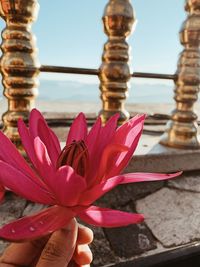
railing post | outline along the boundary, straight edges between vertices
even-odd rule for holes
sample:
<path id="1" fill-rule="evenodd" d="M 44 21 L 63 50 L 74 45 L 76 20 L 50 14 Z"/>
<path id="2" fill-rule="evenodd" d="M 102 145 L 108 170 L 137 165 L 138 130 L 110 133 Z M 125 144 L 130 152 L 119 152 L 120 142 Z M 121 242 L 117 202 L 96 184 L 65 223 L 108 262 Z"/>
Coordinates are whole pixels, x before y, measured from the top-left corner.
<path id="1" fill-rule="evenodd" d="M 133 23 L 135 21 L 133 9 L 130 0 L 110 0 L 108 4 L 106 5 L 103 17 L 104 29 L 105 32 L 108 36 L 108 40 L 104 46 L 104 50 L 102 58 L 102 63 L 100 67 L 100 75 L 99 73 L 101 95 L 102 103 L 102 109 L 100 113 L 104 123 L 114 114 L 118 112 L 120 115 L 119 123 L 121 124 L 129 118 L 129 113 L 125 110 L 124 105 L 125 100 L 128 94 L 128 82 L 131 76 L 130 69 L 128 64 L 129 58 L 129 46 L 126 41 L 127 36 L 131 33 Z"/>
<path id="2" fill-rule="evenodd" d="M 196 149 L 200 148 L 200 145 L 197 136 L 197 116 L 194 112 L 194 104 L 197 100 L 198 96 L 200 81 L 200 0 L 187 0 L 185 7 L 186 11 L 189 12 L 187 19 L 184 22 L 180 31 L 180 38 L 181 44 L 185 47 L 180 56 L 178 63 L 177 78 L 175 82 L 175 93 L 176 109 L 172 112 L 171 119 L 167 124 L 167 128 L 164 134 L 161 139 L 160 143 L 164 145 L 180 148 L 189 148 Z"/>
<path id="3" fill-rule="evenodd" d="M 8 109 L 6 113 L 4 113 L 2 118 L 4 126 L 3 131 L 17 146 L 20 151 L 23 152 L 17 128 L 17 122 L 19 117 L 20 117 L 27 121 L 30 110 L 33 108 L 36 95 L 37 95 L 38 81 L 37 77 L 40 65 L 37 59 L 36 54 L 35 38 L 31 32 L 31 24 L 36 19 L 39 7 L 37 0 L 0 0 L 0 14 L 6 23 L 6 27 L 2 33 L 2 40 L 1 48 L 2 52 L 1 63 L 2 82 L 4 87 L 4 94 L 8 101 Z"/>

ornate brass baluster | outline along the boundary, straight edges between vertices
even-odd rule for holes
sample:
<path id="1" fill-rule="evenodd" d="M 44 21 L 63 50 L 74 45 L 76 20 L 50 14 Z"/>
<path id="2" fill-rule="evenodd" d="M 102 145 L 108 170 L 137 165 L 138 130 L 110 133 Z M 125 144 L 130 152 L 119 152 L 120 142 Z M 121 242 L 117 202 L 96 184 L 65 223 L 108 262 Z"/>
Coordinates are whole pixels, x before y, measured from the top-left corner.
<path id="1" fill-rule="evenodd" d="M 4 94 L 8 100 L 8 111 L 3 114 L 4 132 L 17 146 L 20 151 L 23 151 L 17 129 L 17 122 L 19 117 L 23 118 L 26 122 L 28 118 L 29 112 L 34 106 L 34 100 L 37 94 L 38 81 L 37 77 L 40 65 L 36 57 L 36 53 L 35 38 L 31 32 L 31 24 L 36 19 L 39 7 L 37 0 L 0 0 L 0 14 L 6 23 L 6 28 L 3 30 L 2 35 L 3 40 L 1 46 L 2 53 L 1 62 L 2 81 L 4 86 Z"/>
<path id="2" fill-rule="evenodd" d="M 102 58 L 102 64 L 100 67 L 100 71 L 99 78 L 101 83 L 100 84 L 101 96 L 103 108 L 100 113 L 104 123 L 115 113 L 119 111 L 120 115 L 119 123 L 122 123 L 128 119 L 130 114 L 125 110 L 124 105 L 125 100 L 128 94 L 128 82 L 130 78 L 130 69 L 128 64 L 129 58 L 129 47 L 126 41 L 127 36 L 131 33 L 132 26 L 134 22 L 134 16 L 133 9 L 129 0 L 110 0 L 105 9 L 103 17 L 104 29 L 105 32 L 108 36 L 108 40 L 104 46 L 104 50 Z"/>
<path id="3" fill-rule="evenodd" d="M 181 54 L 178 62 L 177 79 L 175 82 L 176 86 L 175 89 L 175 93 L 176 109 L 172 112 L 172 116 L 170 121 L 168 122 L 166 131 L 161 139 L 160 143 L 168 146 L 180 148 L 193 148 L 195 149 L 200 147 L 199 142 L 197 136 L 197 122 L 196 124 L 197 116 L 193 109 L 195 101 L 197 101 L 199 89 L 200 81 L 200 0 L 187 0 L 185 8 L 187 12 L 189 12 L 188 16 L 185 22 L 184 22 L 180 31 L 180 38 L 181 44 L 185 47 Z"/>

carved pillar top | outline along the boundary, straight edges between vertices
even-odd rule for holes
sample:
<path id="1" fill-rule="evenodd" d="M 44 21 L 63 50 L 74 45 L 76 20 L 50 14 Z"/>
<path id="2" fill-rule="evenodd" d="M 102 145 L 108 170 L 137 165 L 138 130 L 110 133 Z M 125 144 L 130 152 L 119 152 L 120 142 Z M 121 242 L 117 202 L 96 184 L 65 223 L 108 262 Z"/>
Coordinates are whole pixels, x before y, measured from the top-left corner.
<path id="1" fill-rule="evenodd" d="M 185 6 L 185 10 L 191 13 L 199 13 L 200 11 L 200 0 L 188 0 L 184 1 L 186 2 Z"/>
<path id="2" fill-rule="evenodd" d="M 110 38 L 115 36 L 122 37 L 126 37 L 130 34 L 132 30 L 132 26 L 135 20 L 135 17 L 133 9 L 131 4 L 129 0 L 112 0 L 106 5 L 103 17 L 104 25 L 104 30 L 105 32 Z"/>
<path id="3" fill-rule="evenodd" d="M 28 24 L 35 21 L 37 18 L 38 13 L 39 9 L 39 5 L 37 0 L 1 0 L 0 3 L 0 16 L 1 16 L 8 22 L 13 23 L 17 23 L 17 24 L 21 23 Z"/>
<path id="4" fill-rule="evenodd" d="M 181 44 L 185 46 L 185 47 L 189 46 L 190 47 L 195 47 L 197 50 L 200 43 L 200 30 L 199 32 L 200 26 L 200 21 L 199 17 L 200 13 L 200 0 L 188 0 L 187 2 L 186 0 L 185 10 L 190 13 L 189 14 L 187 18 L 183 23 L 180 32 L 180 38 Z"/>

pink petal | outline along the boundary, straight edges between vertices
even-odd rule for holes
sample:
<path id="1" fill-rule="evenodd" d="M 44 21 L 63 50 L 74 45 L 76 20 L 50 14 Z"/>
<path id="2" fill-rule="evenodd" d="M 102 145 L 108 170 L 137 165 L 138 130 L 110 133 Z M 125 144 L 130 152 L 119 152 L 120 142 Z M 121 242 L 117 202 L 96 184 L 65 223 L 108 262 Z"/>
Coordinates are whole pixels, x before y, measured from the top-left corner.
<path id="1" fill-rule="evenodd" d="M 146 117 L 146 115 L 144 114 L 138 114 L 132 118 L 125 123 L 120 126 L 117 130 L 116 133 L 117 133 L 117 137 L 125 140 L 126 139 L 126 135 L 123 134 L 128 133 L 126 132 L 133 129 L 131 128 L 133 128 L 138 124 L 142 122 L 144 122 L 144 121 Z"/>
<path id="2" fill-rule="evenodd" d="M 181 175 L 182 173 L 182 171 L 178 172 L 169 174 L 153 173 L 131 173 L 125 174 L 118 176 L 112 178 L 114 178 L 119 179 L 116 177 L 123 178 L 122 182 L 119 183 L 121 184 L 125 184 L 135 182 L 153 181 L 167 180 L 170 179 L 174 178 Z"/>
<path id="3" fill-rule="evenodd" d="M 1 184 L 0 186 L 0 201 L 1 203 L 4 198 L 5 192 L 5 190 L 4 188 Z"/>
<path id="4" fill-rule="evenodd" d="M 72 124 L 70 128 L 66 143 L 66 145 L 67 145 L 71 143 L 75 140 L 75 141 L 84 140 L 86 139 L 87 133 L 87 125 L 85 115 L 82 113 L 80 113 L 75 119 Z"/>
<path id="5" fill-rule="evenodd" d="M 99 145 L 99 150 L 104 149 L 104 147 L 110 143 L 114 135 L 117 128 L 117 122 L 119 118 L 119 114 L 115 114 L 110 118 L 106 124 L 101 130 L 101 134 L 100 138 L 99 142 L 100 141 L 98 145 Z"/>
<path id="6" fill-rule="evenodd" d="M 129 213 L 105 208 L 95 207 L 97 206 L 92 206 L 87 209 L 79 213 L 78 212 L 78 217 L 82 220 L 92 225 L 109 228 L 110 227 L 117 227 L 126 226 L 132 224 L 140 223 L 144 220 L 144 216 L 141 214 L 137 214 Z"/>
<path id="7" fill-rule="evenodd" d="M 57 159 L 61 151 L 61 150 L 58 139 L 51 129 L 48 126 L 46 122 L 40 112 L 35 109 L 34 108 L 31 112 L 30 116 L 29 125 L 29 131 L 23 121 L 20 119 L 18 122 L 18 129 L 26 152 L 35 167 L 36 161 L 33 142 L 35 138 L 39 136 L 40 138 L 47 148 L 49 155 L 55 167 L 56 165 Z"/>
<path id="8" fill-rule="evenodd" d="M 96 179 L 95 184 L 98 184 L 106 175 L 109 170 L 113 168 L 112 161 L 113 157 L 116 155 L 125 151 L 128 151 L 128 147 L 123 145 L 117 144 L 109 144 L 104 150 L 101 158 L 99 171 Z"/>
<path id="9" fill-rule="evenodd" d="M 33 142 L 33 138 L 30 135 L 29 131 L 26 126 L 22 119 L 19 119 L 18 122 L 18 129 L 22 142 L 24 148 L 26 152 L 26 153 L 33 164 L 35 167 L 36 162 L 36 158 L 34 148 Z"/>
<path id="10" fill-rule="evenodd" d="M 91 189 L 84 192 L 81 198 L 81 204 L 84 205 L 89 205 L 109 191 L 115 187 L 120 184 L 124 184 L 137 182 L 152 181 L 167 180 L 178 176 L 183 172 L 179 172 L 170 174 L 150 173 L 130 173 L 117 176 L 108 179 L 95 186 Z"/>
<path id="11" fill-rule="evenodd" d="M 118 128 L 115 135 L 113 142 L 115 143 L 119 143 L 129 147 L 130 148 L 131 148 L 134 140 L 140 130 L 137 130 L 138 128 L 142 130 L 143 126 L 146 115 L 142 114 L 144 115 L 138 115 L 134 117 L 130 120 Z M 134 150 L 136 147 L 137 146 L 134 146 Z"/>
<path id="12" fill-rule="evenodd" d="M 99 116 L 98 118 L 93 126 L 89 132 L 86 138 L 86 144 L 89 151 L 89 153 L 91 157 L 92 160 L 93 157 L 93 153 L 95 153 L 96 147 L 96 143 L 98 142 L 100 130 L 101 130 L 101 119 Z"/>
<path id="13" fill-rule="evenodd" d="M 51 129 L 48 126 L 44 118 L 40 112 L 38 110 L 34 109 L 31 111 L 29 123 L 30 135 L 31 135 L 33 139 L 38 136 L 40 137 L 40 138 L 47 148 L 48 153 L 53 163 L 54 161 L 56 165 L 56 163 L 57 159 L 61 151 L 60 145 L 58 139 Z"/>
<path id="14" fill-rule="evenodd" d="M 117 121 L 119 117 L 119 114 L 115 114 L 115 115 L 111 117 L 104 127 L 101 127 L 101 120 L 99 117 L 96 123 L 93 127 L 94 127 L 94 129 L 92 128 L 93 131 L 97 131 L 95 133 L 96 137 L 92 131 L 91 135 L 88 135 L 87 142 L 89 143 L 89 147 L 91 147 L 90 142 L 92 142 L 93 146 L 95 144 L 95 158 L 97 153 L 101 155 L 102 151 L 103 151 L 104 147 L 108 145 L 112 139 L 117 127 Z M 89 138 L 94 139 L 95 136 L 96 142 L 95 143 L 89 140 Z M 97 161 L 99 164 L 98 160 L 97 158 Z M 98 151 L 98 152 L 96 151 L 97 149 Z"/>
<path id="15" fill-rule="evenodd" d="M 103 149 L 101 141 L 103 142 L 102 138 L 101 137 L 102 129 L 101 122 L 101 118 L 99 117 L 89 133 L 86 140 L 86 144 L 88 148 L 89 154 L 89 159 L 90 165 L 89 163 L 86 179 L 88 183 L 88 185 L 91 185 L 96 178 L 96 176 L 99 166 L 99 162 L 101 158 L 102 151 Z M 101 147 L 100 149 L 100 145 L 101 143 Z"/>
<path id="16" fill-rule="evenodd" d="M 58 151 L 57 149 L 57 145 L 54 144 L 54 139 L 52 137 L 52 132 L 49 128 L 44 121 L 40 121 L 38 124 L 38 135 L 42 141 L 45 145 L 47 149 L 48 153 L 53 164 L 56 166 L 56 163 L 58 158 L 61 151 L 61 149 L 60 147 Z M 57 139 L 58 145 L 59 143 Z M 56 137 L 55 134 L 54 137 Z"/>
<path id="17" fill-rule="evenodd" d="M 112 136 L 112 134 L 114 134 L 117 128 L 117 122 L 120 116 L 119 113 L 114 114 L 116 115 L 111 116 L 109 120 L 107 122 L 104 127 L 104 131 L 110 135 Z"/>
<path id="18" fill-rule="evenodd" d="M 31 179 L 31 177 L 27 176 L 23 173 L 16 169 L 10 165 L 2 161 L 0 161 L 0 183 L 5 187 L 9 189 L 17 194 L 22 197 L 34 202 L 36 202 L 44 204 L 54 204 L 55 202 L 48 192 L 44 189 L 46 188 L 41 187 L 39 183 L 36 183 L 36 181 Z"/>
<path id="19" fill-rule="evenodd" d="M 88 185 L 91 186 L 94 182 L 96 180 L 98 171 L 101 167 L 99 163 L 102 157 L 102 153 L 104 149 L 111 141 L 114 135 L 117 125 L 117 121 L 119 117 L 119 114 L 115 114 L 115 115 L 111 117 L 104 127 L 97 126 L 100 128 L 98 134 L 98 138 L 96 138 L 95 145 L 93 142 L 94 148 L 92 155 L 90 152 L 90 166 L 89 171 L 87 177 Z M 91 151 L 91 150 L 92 149 L 88 150 Z"/>
<path id="20" fill-rule="evenodd" d="M 42 187 L 46 187 L 45 186 L 44 184 L 37 175 L 31 168 L 25 160 L 20 154 L 17 150 L 16 148 L 10 140 L 0 132 L 0 146 L 2 143 L 2 148 L 0 151 L 0 160 L 7 162 L 10 165 L 22 172 L 27 176 L 30 176 L 32 180 L 34 180 L 36 183 Z M 28 131 L 26 127 L 26 126 L 22 120 L 19 120 L 18 122 L 20 126 L 20 131 L 22 131 L 22 134 L 25 138 L 28 145 L 27 148 L 34 159 L 34 163 L 36 160 L 35 153 L 32 147 L 32 143 L 30 140 Z"/>
<path id="21" fill-rule="evenodd" d="M 58 170 L 56 174 L 54 186 L 54 190 L 58 200 L 61 205 L 68 206 L 73 206 L 77 205 L 82 193 L 86 188 L 86 182 L 84 178 L 75 173 L 73 169 L 69 166 L 63 166 L 58 169 Z"/>
<path id="22" fill-rule="evenodd" d="M 55 182 L 55 175 L 56 171 L 50 159 L 46 148 L 42 141 L 41 141 L 39 137 L 36 137 L 34 141 L 34 146 L 36 158 L 36 162 L 35 165 L 38 172 L 41 178 L 48 187 L 53 193 L 53 190 Z"/>
<path id="23" fill-rule="evenodd" d="M 31 114 L 30 112 L 29 123 L 29 128 L 30 134 L 33 138 L 37 136 L 38 136 L 38 123 L 40 120 L 44 121 L 44 119 L 40 112 L 36 109 L 32 109 Z"/>
<path id="24" fill-rule="evenodd" d="M 70 209 L 58 206 L 53 206 L 31 216 L 24 217 L 18 220 L 8 224 L 1 228 L 0 229 L 0 237 L 7 240 L 12 241 L 23 241 L 38 238 L 53 232 L 66 226 L 69 221 L 75 216 L 75 213 L 70 210 Z"/>
<path id="25" fill-rule="evenodd" d="M 109 166 L 112 166 L 111 171 L 107 173 L 107 177 L 111 177 L 117 175 L 122 172 L 122 170 L 126 167 L 132 156 L 136 148 L 142 133 L 145 116 L 146 115 L 140 115 L 142 116 L 137 116 L 132 119 L 128 122 L 123 125 L 117 130 L 114 138 L 113 139 L 113 143 L 120 143 L 130 148 L 127 152 L 123 152 L 114 158 L 113 159 L 113 163 Z"/>
<path id="26" fill-rule="evenodd" d="M 81 197 L 81 201 L 80 205 L 89 205 L 99 198 L 103 195 L 111 190 L 119 184 L 123 182 L 124 178 L 120 176 L 118 177 L 114 177 L 102 182 L 101 183 L 96 185 L 90 189 L 85 191 Z"/>
<path id="27" fill-rule="evenodd" d="M 54 143 L 55 147 L 59 154 L 60 154 L 61 150 L 61 148 L 59 140 L 55 133 L 50 129 L 51 138 Z"/>
<path id="28" fill-rule="evenodd" d="M 0 153 L 0 160 L 4 161 L 27 175 L 33 177 L 31 178 L 39 183 L 40 183 L 40 180 L 25 160 L 17 150 L 13 143 L 1 132 L 0 133 L 0 148 L 1 146 Z"/>

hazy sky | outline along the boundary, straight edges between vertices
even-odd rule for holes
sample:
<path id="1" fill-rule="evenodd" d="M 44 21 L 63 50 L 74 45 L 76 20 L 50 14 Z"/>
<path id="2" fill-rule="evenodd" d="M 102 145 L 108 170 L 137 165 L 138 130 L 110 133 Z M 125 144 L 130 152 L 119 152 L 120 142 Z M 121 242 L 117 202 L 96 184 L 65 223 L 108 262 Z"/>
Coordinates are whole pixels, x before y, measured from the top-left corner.
<path id="1" fill-rule="evenodd" d="M 101 57 L 103 46 L 106 40 L 106 36 L 103 32 L 103 28 L 101 19 L 107 0 L 75 0 L 71 1 L 65 0 L 59 0 L 55 1 L 49 0 L 40 0 L 40 9 L 37 22 L 33 25 L 33 30 L 37 37 L 37 45 L 39 49 L 39 59 L 42 64 L 46 64 L 83 67 L 94 68 L 98 68 L 101 62 Z M 182 48 L 179 42 L 178 32 L 183 21 L 186 17 L 184 10 L 184 0 L 132 0 L 138 22 L 135 30 L 128 41 L 132 47 L 131 56 L 132 57 L 131 64 L 135 71 L 170 73 L 175 72 L 178 55 Z M 62 79 L 62 75 L 57 76 Z M 3 27 L 2 22 L 0 26 Z"/>

